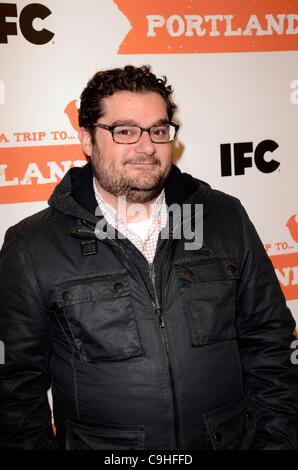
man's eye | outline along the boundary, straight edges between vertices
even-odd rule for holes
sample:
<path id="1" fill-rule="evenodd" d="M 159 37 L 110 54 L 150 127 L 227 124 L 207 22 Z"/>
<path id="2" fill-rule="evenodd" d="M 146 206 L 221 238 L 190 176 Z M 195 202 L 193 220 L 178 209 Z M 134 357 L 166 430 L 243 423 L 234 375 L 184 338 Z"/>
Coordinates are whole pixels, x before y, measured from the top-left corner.
<path id="1" fill-rule="evenodd" d="M 167 135 L 168 133 L 168 127 L 157 127 L 159 128 L 154 128 L 153 130 L 153 134 L 156 136 L 162 137 Z"/>
<path id="2" fill-rule="evenodd" d="M 126 127 L 122 127 L 120 128 L 116 128 L 115 131 L 117 135 L 127 136 L 134 135 L 136 132 L 137 131 L 133 128 Z"/>

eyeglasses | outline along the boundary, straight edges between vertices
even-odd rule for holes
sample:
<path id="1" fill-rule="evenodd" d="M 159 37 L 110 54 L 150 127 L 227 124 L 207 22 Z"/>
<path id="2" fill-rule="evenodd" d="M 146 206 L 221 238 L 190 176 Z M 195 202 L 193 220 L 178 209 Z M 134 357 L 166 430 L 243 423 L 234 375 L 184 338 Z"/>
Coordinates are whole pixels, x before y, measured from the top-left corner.
<path id="1" fill-rule="evenodd" d="M 149 128 L 143 128 L 139 126 L 135 125 L 115 125 L 111 126 L 103 124 L 98 123 L 94 124 L 94 127 L 98 127 L 109 131 L 112 135 L 112 137 L 115 143 L 124 144 L 134 144 L 138 142 L 141 138 L 143 132 L 148 132 L 150 138 L 153 143 L 164 144 L 168 143 L 174 140 L 175 137 L 179 128 L 178 124 L 171 122 L 159 125 L 155 125 Z"/>

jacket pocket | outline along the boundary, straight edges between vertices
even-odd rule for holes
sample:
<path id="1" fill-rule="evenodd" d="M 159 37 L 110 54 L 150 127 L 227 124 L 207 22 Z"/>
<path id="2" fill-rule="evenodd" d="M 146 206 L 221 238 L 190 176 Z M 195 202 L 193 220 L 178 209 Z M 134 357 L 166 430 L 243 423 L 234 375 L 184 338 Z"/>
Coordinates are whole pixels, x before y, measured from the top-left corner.
<path id="1" fill-rule="evenodd" d="M 228 258 L 207 258 L 204 259 L 176 264 L 176 268 L 181 287 L 183 307 L 190 330 L 191 342 L 193 346 L 198 346 L 211 343 L 233 339 L 236 337 L 235 322 L 235 301 L 236 281 L 239 277 L 238 268 L 235 260 Z"/>
<path id="2" fill-rule="evenodd" d="M 141 346 L 136 320 L 132 305 L 127 271 L 118 271 L 102 274 L 91 274 L 84 277 L 60 281 L 56 281 L 56 289 L 59 309 L 58 315 L 80 355 L 81 360 L 88 362 L 123 360 L 143 354 L 143 350 Z"/>
<path id="3" fill-rule="evenodd" d="M 73 450 L 140 450 L 144 449 L 144 445 L 145 433 L 144 426 L 122 425 L 107 425 L 96 423 L 87 423 L 71 418 L 66 418 L 66 450 Z"/>
<path id="4" fill-rule="evenodd" d="M 248 408 L 245 401 L 241 399 L 241 401 L 229 404 L 216 409 L 204 415 L 204 419 L 211 444 L 214 450 L 248 450 L 252 448 L 256 429 L 252 412 Z"/>

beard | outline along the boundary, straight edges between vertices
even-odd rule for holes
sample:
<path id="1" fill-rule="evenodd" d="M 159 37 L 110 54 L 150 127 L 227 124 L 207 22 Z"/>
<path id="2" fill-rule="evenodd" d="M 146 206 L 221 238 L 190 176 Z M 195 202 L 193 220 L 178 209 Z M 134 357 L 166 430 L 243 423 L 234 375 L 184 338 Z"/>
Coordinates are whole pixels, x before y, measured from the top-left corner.
<path id="1" fill-rule="evenodd" d="M 164 170 L 160 170 L 158 174 L 154 174 L 141 171 L 139 175 L 131 177 L 125 174 L 124 169 L 128 163 L 154 163 L 157 167 L 161 168 L 160 160 L 155 156 L 140 156 L 133 159 L 123 160 L 117 167 L 114 161 L 106 161 L 96 145 L 92 154 L 91 163 L 93 172 L 99 184 L 103 189 L 117 197 L 121 196 L 125 196 L 128 202 L 135 203 L 146 203 L 156 198 L 161 192 L 165 186 L 172 165 L 171 161 Z M 121 166 L 123 169 L 121 172 Z"/>

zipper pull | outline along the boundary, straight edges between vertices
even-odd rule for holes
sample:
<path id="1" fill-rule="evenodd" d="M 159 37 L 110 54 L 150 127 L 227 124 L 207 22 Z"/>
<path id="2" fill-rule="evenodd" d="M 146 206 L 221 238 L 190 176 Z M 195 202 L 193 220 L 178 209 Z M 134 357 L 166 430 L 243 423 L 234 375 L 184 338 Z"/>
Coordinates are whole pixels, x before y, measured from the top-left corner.
<path id="1" fill-rule="evenodd" d="M 164 328 L 165 326 L 164 322 L 164 318 L 161 312 L 161 308 L 156 306 L 155 302 L 152 301 L 152 304 L 157 316 L 159 323 L 160 328 Z"/>
<path id="2" fill-rule="evenodd" d="M 157 310 L 157 311 L 159 322 L 160 329 L 161 328 L 163 329 L 165 326 L 164 322 L 164 318 L 162 314 L 160 309 Z"/>
<path id="3" fill-rule="evenodd" d="M 153 263 L 149 263 L 149 276 L 151 280 L 154 280 L 155 276 L 154 268 Z"/>
<path id="4" fill-rule="evenodd" d="M 155 279 L 155 274 L 154 267 L 153 263 L 149 263 L 149 274 L 152 284 L 154 292 L 155 297 L 155 301 L 153 302 L 152 302 L 157 316 L 158 318 L 160 328 L 164 329 L 163 328 L 165 327 L 164 322 L 164 318 L 161 311 L 161 307 L 159 303 L 158 295 L 156 290 Z"/>

